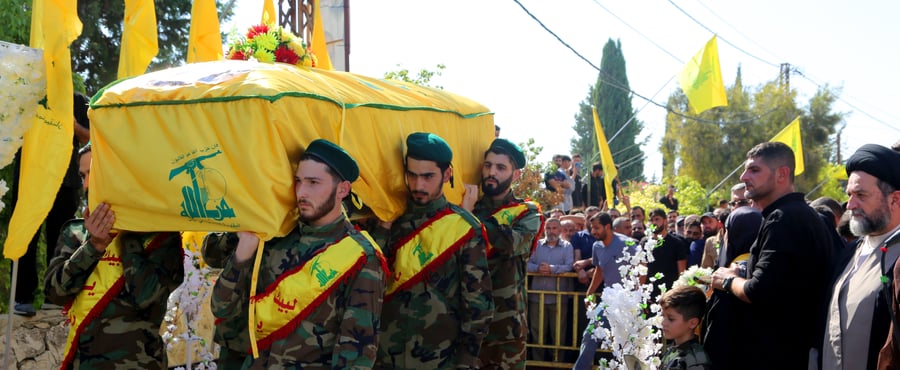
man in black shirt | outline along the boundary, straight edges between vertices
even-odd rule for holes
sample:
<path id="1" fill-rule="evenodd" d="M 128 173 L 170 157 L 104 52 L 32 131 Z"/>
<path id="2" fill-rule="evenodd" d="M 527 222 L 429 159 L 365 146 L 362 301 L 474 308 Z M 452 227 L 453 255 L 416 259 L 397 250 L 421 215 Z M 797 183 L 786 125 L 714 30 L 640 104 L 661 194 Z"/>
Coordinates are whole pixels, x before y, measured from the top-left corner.
<path id="1" fill-rule="evenodd" d="M 745 359 L 752 369 L 794 369 L 807 368 L 810 358 L 813 362 L 821 345 L 824 326 L 824 310 L 830 279 L 829 269 L 833 247 L 826 227 L 815 211 L 806 204 L 803 193 L 794 192 L 794 154 L 789 146 L 777 142 L 765 142 L 749 150 L 741 179 L 746 185 L 746 196 L 762 209 L 763 221 L 756 240 L 751 248 L 746 278 L 741 277 L 741 267 L 734 265 L 721 267 L 714 272 L 712 286 L 750 304 L 750 314 L 745 316 L 749 330 L 746 342 L 739 345 L 766 351 L 766 356 L 751 356 Z"/>

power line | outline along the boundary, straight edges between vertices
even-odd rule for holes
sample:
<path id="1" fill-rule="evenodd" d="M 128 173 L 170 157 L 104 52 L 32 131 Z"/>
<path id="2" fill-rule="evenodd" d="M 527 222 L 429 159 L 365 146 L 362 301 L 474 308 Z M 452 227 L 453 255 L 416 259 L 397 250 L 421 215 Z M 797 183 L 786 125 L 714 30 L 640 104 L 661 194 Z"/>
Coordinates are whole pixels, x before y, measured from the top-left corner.
<path id="1" fill-rule="evenodd" d="M 685 62 L 661 46 L 632 26 L 626 22 L 621 18 L 612 12 L 607 8 L 601 4 L 598 0 L 593 0 L 593 2 L 622 23 L 629 28 L 644 38 L 652 44 L 667 54 L 672 57 L 677 61 L 684 64 Z"/>
<path id="2" fill-rule="evenodd" d="M 836 98 L 849 106 L 855 110 L 867 116 L 875 121 L 884 125 L 896 131 L 900 132 L 900 128 L 899 128 L 888 123 L 863 110 L 852 104 L 840 96 L 836 94 Z M 824 87 L 818 83 L 795 68 L 793 68 L 792 72 L 814 84 L 821 89 Z"/>
<path id="3" fill-rule="evenodd" d="M 894 126 L 886 122 L 859 108 L 839 95 L 836 95 L 837 99 L 843 102 L 855 110 L 888 127 L 900 132 L 900 128 Z M 776 67 L 781 67 L 778 65 L 774 64 L 746 51 L 722 37 L 718 36 L 719 39 L 741 52 L 766 64 Z M 676 4 L 675 4 L 673 0 L 668 0 L 668 2 L 690 19 L 711 33 L 716 34 L 715 32 L 696 19 Z M 795 68 L 794 67 L 791 71 L 814 84 L 821 89 L 821 85 Z M 754 41 L 741 33 L 727 22 L 719 17 L 719 19 L 743 36 L 752 42 Z M 697 0 L 702 5 L 714 15 L 718 18 L 718 15 Z M 769 53 L 774 55 L 774 53 L 769 52 Z"/>
<path id="4" fill-rule="evenodd" d="M 668 2 L 685 15 L 703 28 L 709 32 L 717 36 L 719 40 L 721 40 L 732 47 L 741 52 L 764 63 L 777 68 L 781 68 L 779 64 L 772 63 L 746 51 L 741 48 L 718 35 L 712 30 L 696 19 L 677 5 L 672 0 L 668 0 Z"/>
<path id="5" fill-rule="evenodd" d="M 583 60 L 600 73 L 608 84 L 620 90 L 631 94 L 637 97 L 666 110 L 668 112 L 684 118 L 700 122 L 711 123 L 721 123 L 717 121 L 708 120 L 686 115 L 668 106 L 652 100 L 623 85 L 605 71 L 598 67 L 567 43 L 541 21 L 533 14 L 518 0 L 512 0 L 518 5 L 535 21 L 544 29 L 578 57 Z M 755 121 L 779 109 L 774 107 L 774 109 L 755 117 L 744 120 L 731 122 L 737 124 Z"/>
<path id="6" fill-rule="evenodd" d="M 777 55 L 771 51 L 767 49 L 762 45 L 756 42 L 748 36 L 743 33 L 707 6 L 700 0 L 696 0 L 698 4 L 704 8 L 727 26 L 762 50 L 773 56 L 778 59 L 783 60 L 785 59 Z"/>

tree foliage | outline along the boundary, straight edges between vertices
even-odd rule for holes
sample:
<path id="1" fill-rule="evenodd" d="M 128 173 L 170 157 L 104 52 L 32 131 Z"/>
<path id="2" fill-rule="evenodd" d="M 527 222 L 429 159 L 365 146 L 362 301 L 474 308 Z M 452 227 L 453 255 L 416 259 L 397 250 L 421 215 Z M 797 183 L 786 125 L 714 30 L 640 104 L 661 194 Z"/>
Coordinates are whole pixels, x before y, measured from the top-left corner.
<path id="1" fill-rule="evenodd" d="M 384 73 L 384 79 L 394 80 L 398 80 L 406 82 L 413 83 L 418 85 L 431 87 L 439 89 L 443 89 L 443 86 L 431 86 L 430 83 L 433 78 L 441 76 L 443 70 L 447 67 L 443 64 L 437 64 L 434 71 L 423 68 L 424 69 L 419 70 L 415 76 L 410 76 L 410 71 L 399 64 L 397 64 L 397 70 Z"/>
<path id="2" fill-rule="evenodd" d="M 79 1 L 77 9 L 79 17 L 83 24 L 82 34 L 72 43 L 73 71 L 79 73 L 84 78 L 87 90 L 91 94 L 96 93 L 102 87 L 116 80 L 119 60 L 119 48 L 121 40 L 124 15 L 124 1 Z M 191 0 L 155 0 L 159 41 L 159 51 L 147 71 L 154 71 L 182 65 L 186 60 L 190 21 Z M 223 14 L 224 4 L 217 1 L 220 22 L 227 22 L 234 13 L 229 9 Z"/>
<path id="3" fill-rule="evenodd" d="M 796 118 L 800 118 L 805 167 L 805 172 L 796 178 L 795 184 L 798 191 L 809 191 L 821 180 L 820 171 L 833 154 L 834 147 L 830 145 L 830 138 L 835 132 L 835 126 L 843 119 L 844 113 L 832 111 L 838 94 L 826 86 L 817 91 L 804 108 L 797 103 L 796 91 L 787 89 L 780 81 L 771 81 L 751 90 L 742 85 L 740 68 L 736 80 L 727 90 L 729 106 L 714 108 L 693 117 L 687 111 L 687 99 L 681 90 L 677 90 L 668 98 L 671 111 L 667 114 L 665 134 L 659 148 L 663 156 L 663 177 L 685 176 L 695 179 L 707 189 L 711 189 L 742 164 L 748 150 L 755 145 L 769 140 Z M 738 182 L 739 170 L 726 180 L 725 186 Z"/>
<path id="4" fill-rule="evenodd" d="M 571 152 L 581 154 L 583 158 L 589 158 L 593 161 L 599 160 L 596 134 L 594 128 L 593 116 L 591 107 L 596 107 L 601 124 L 615 162 L 619 167 L 619 176 L 621 180 L 643 180 L 644 154 L 640 147 L 643 142 L 638 142 L 637 137 L 643 128 L 643 123 L 635 118 L 636 112 L 632 107 L 630 89 L 626 71 L 626 64 L 620 41 L 609 39 L 603 49 L 601 68 L 596 84 L 589 89 L 587 98 L 579 104 L 579 110 L 575 117 L 574 129 L 577 135 L 571 139 Z"/>
<path id="5" fill-rule="evenodd" d="M 518 197 L 536 202 L 541 205 L 544 212 L 549 211 L 548 207 L 558 204 L 562 201 L 564 196 L 561 188 L 559 192 L 553 192 L 547 191 L 544 187 L 543 174 L 556 167 L 552 162 L 541 163 L 537 161 L 537 158 L 544 148 L 536 145 L 534 138 L 529 138 L 527 142 L 519 144 L 526 156 L 527 166 L 523 169 L 521 179 L 513 184 L 513 194 Z"/>

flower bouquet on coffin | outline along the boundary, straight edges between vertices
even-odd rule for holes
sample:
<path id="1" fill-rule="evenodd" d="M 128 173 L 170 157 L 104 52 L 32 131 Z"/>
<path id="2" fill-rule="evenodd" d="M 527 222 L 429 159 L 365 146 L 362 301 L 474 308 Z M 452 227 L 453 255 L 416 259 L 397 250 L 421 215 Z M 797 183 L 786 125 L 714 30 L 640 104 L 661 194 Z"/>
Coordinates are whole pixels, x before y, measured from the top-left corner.
<path id="1" fill-rule="evenodd" d="M 0 110 L 0 170 L 11 163 L 16 153 L 23 143 L 23 135 L 32 124 L 36 114 L 39 101 L 46 97 L 46 78 L 42 51 L 24 46 L 0 41 L 0 98 L 4 103 Z M 8 190 L 7 184 L 0 179 L 0 199 Z M 4 204 L 0 200 L 0 211 L 4 208 Z"/>
<path id="2" fill-rule="evenodd" d="M 629 253 L 629 248 L 623 249 L 623 256 L 617 261 L 620 265 L 619 272 L 622 277 L 622 282 L 604 289 L 599 302 L 594 302 L 593 295 L 585 299 L 588 305 L 589 330 L 602 349 L 610 350 L 614 358 L 610 360 L 601 360 L 600 365 L 602 369 L 656 369 L 660 362 L 658 355 L 661 349 L 659 328 L 661 323 L 660 306 L 656 304 L 650 304 L 653 290 L 652 283 L 662 276 L 651 277 L 648 283 L 641 284 L 640 277 L 647 274 L 647 265 L 653 258 L 651 252 L 640 246 L 635 246 L 631 240 L 627 245 L 635 247 L 633 255 Z"/>
<path id="3" fill-rule="evenodd" d="M 266 24 L 261 24 L 250 27 L 246 35 L 241 36 L 231 35 L 229 42 L 229 46 L 226 58 L 234 60 L 249 60 L 267 63 L 277 62 L 308 67 L 316 67 L 317 59 L 303 39 L 295 35 L 288 30 L 276 25 Z"/>

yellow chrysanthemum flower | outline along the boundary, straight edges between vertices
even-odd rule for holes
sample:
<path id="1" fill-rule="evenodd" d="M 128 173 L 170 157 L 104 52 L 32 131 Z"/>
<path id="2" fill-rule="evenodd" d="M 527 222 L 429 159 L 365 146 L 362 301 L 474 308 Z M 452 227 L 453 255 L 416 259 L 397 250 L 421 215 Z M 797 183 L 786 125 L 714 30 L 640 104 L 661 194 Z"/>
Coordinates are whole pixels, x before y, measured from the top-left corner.
<path id="1" fill-rule="evenodd" d="M 295 39 L 288 43 L 288 47 L 297 54 L 297 55 L 302 57 L 302 56 L 306 54 L 306 50 L 304 45 L 301 39 Z"/>
<path id="2" fill-rule="evenodd" d="M 273 51 L 277 47 L 278 43 L 275 37 L 272 33 L 268 33 L 264 34 L 260 34 L 253 38 L 252 42 L 257 45 L 256 49 L 258 50 L 263 49 L 269 51 Z"/>
<path id="3" fill-rule="evenodd" d="M 265 50 L 259 49 L 254 52 L 253 57 L 259 61 L 261 62 L 270 63 L 274 62 L 275 58 L 275 57 L 274 53 Z"/>

